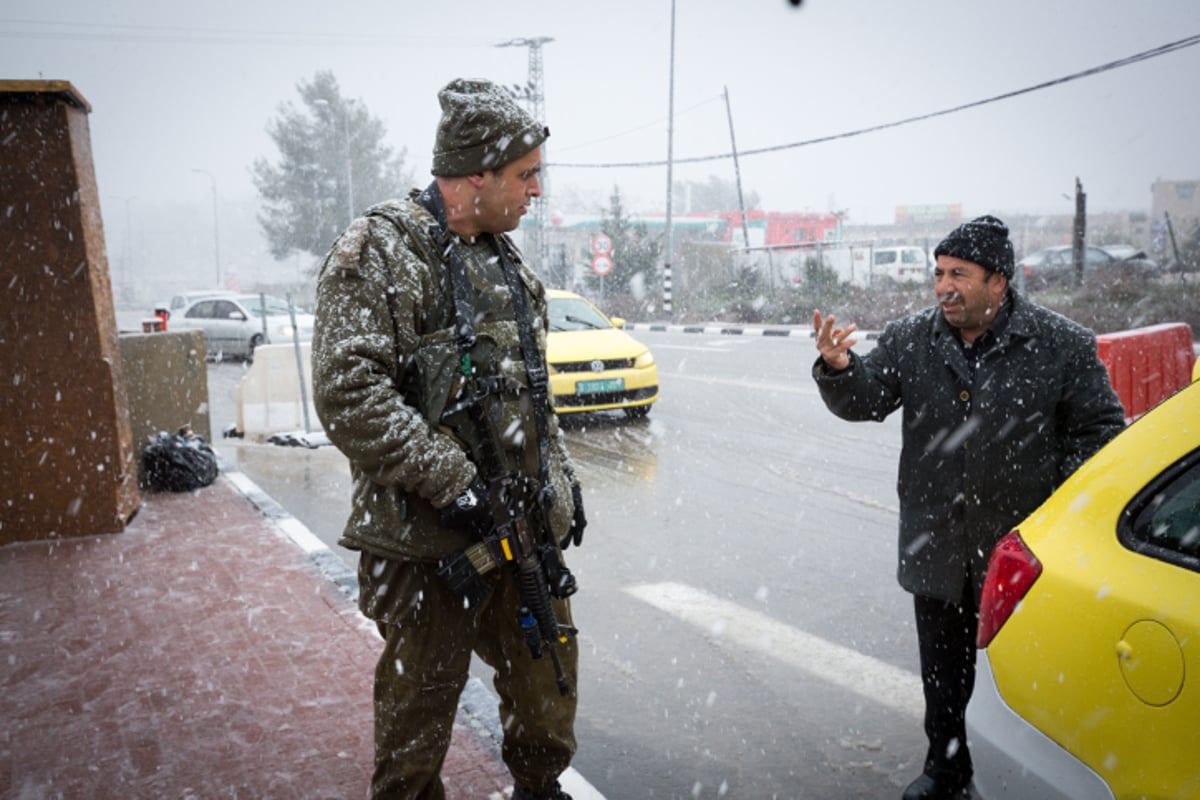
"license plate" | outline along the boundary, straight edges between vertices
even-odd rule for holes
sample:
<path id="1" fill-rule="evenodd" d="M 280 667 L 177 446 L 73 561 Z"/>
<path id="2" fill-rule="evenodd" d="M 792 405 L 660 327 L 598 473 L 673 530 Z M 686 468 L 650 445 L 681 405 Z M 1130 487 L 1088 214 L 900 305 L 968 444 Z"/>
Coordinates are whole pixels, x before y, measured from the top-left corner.
<path id="1" fill-rule="evenodd" d="M 588 381 L 581 381 L 576 383 L 576 393 L 582 394 L 619 392 L 624 390 L 624 378 L 617 378 L 615 379 L 608 379 Z"/>

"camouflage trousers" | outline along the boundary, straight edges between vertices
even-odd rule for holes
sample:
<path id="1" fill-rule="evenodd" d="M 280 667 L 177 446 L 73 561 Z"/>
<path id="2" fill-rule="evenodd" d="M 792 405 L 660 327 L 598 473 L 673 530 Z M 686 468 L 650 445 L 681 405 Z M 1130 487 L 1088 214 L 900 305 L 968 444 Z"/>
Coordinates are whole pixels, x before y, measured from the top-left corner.
<path id="1" fill-rule="evenodd" d="M 433 564 L 382 559 L 364 555 L 359 567 L 361 592 L 374 594 L 363 606 L 375 620 L 386 642 L 375 671 L 375 766 L 370 795 L 378 800 L 444 800 L 440 771 L 449 746 L 459 697 L 467 681 L 473 651 L 495 671 L 493 678 L 503 730 L 502 756 L 516 783 L 536 790 L 549 786 L 567 768 L 576 749 L 574 734 L 578 650 L 574 637 L 557 648 L 572 691 L 566 698 L 560 694 L 549 655 L 533 660 L 518 625 L 518 591 L 510 570 L 501 567 L 485 576 L 493 590 L 478 607 L 466 608 L 464 599 L 447 589 Z M 553 601 L 559 624 L 572 624 L 569 601 Z"/>

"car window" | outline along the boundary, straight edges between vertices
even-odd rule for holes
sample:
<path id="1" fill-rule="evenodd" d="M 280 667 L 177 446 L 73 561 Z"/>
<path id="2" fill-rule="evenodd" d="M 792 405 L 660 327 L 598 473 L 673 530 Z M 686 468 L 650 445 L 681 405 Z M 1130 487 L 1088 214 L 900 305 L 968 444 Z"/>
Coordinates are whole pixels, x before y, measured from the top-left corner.
<path id="1" fill-rule="evenodd" d="M 611 327 L 610 323 L 605 319 L 588 303 L 582 299 L 566 298 L 550 298 L 548 305 L 550 331 L 590 330 L 595 329 L 607 329 Z"/>
<path id="2" fill-rule="evenodd" d="M 1150 485 L 1135 504 L 1124 538 L 1127 545 L 1140 552 L 1200 572 L 1200 451 L 1194 451 Z"/>
<path id="3" fill-rule="evenodd" d="M 261 318 L 264 303 L 264 299 L 257 295 L 249 295 L 238 298 L 244 308 L 254 317 Z M 289 311 L 287 301 L 276 297 L 266 296 L 265 301 L 267 316 L 282 315 L 288 315 Z M 303 313 L 302 308 L 296 307 L 295 313 Z"/>
<path id="4" fill-rule="evenodd" d="M 1114 259 L 1106 252 L 1100 248 L 1092 247 L 1088 247 L 1085 254 L 1086 262 L 1090 265 L 1103 265 L 1111 263 Z"/>
<path id="5" fill-rule="evenodd" d="M 201 301 L 192 305 L 185 314 L 185 318 L 196 319 L 214 318 L 214 312 L 215 301 Z"/>
<path id="6" fill-rule="evenodd" d="M 874 263 L 878 265 L 893 264 L 896 260 L 896 251 L 886 250 L 888 251 L 876 251 L 874 259 Z"/>
<path id="7" fill-rule="evenodd" d="M 213 302 L 214 308 L 214 316 L 220 319 L 229 319 L 231 314 L 236 314 L 241 315 L 242 313 L 238 306 L 231 302 L 226 300 L 219 300 Z"/>
<path id="8" fill-rule="evenodd" d="M 921 251 L 908 249 L 901 252 L 901 254 L 903 263 L 922 263 L 924 260 Z"/>

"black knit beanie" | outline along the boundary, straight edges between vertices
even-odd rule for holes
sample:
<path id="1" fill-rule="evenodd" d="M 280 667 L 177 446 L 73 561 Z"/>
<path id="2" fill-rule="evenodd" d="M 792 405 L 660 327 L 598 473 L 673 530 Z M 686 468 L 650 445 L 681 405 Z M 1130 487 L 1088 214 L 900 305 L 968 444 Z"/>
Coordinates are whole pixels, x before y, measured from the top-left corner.
<path id="1" fill-rule="evenodd" d="M 454 79 L 440 91 L 438 96 L 443 113 L 437 130 L 431 173 L 436 176 L 449 177 L 476 174 L 499 168 L 525 155 L 542 144 L 549 135 L 549 130 L 524 111 L 507 91 L 486 80 Z"/>
<path id="2" fill-rule="evenodd" d="M 961 224 L 943 239 L 934 250 L 934 256 L 947 255 L 971 262 L 1011 279 L 1014 273 L 1014 253 L 1007 226 L 999 219 L 990 215 L 984 215 Z"/>

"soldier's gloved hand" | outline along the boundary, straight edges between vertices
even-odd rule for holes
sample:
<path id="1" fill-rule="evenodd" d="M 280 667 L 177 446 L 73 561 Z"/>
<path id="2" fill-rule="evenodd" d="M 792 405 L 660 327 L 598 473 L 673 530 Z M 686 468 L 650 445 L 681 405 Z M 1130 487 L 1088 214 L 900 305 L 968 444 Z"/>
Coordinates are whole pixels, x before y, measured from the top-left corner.
<path id="1" fill-rule="evenodd" d="M 439 524 L 447 528 L 468 530 L 482 536 L 490 531 L 492 524 L 487 486 L 477 474 L 466 489 L 450 504 L 439 510 Z"/>
<path id="2" fill-rule="evenodd" d="M 572 543 L 580 547 L 587 522 L 584 511 L 581 487 L 575 483 L 572 487 L 572 497 L 574 508 L 572 523 L 567 533 L 559 544 L 564 551 Z"/>

